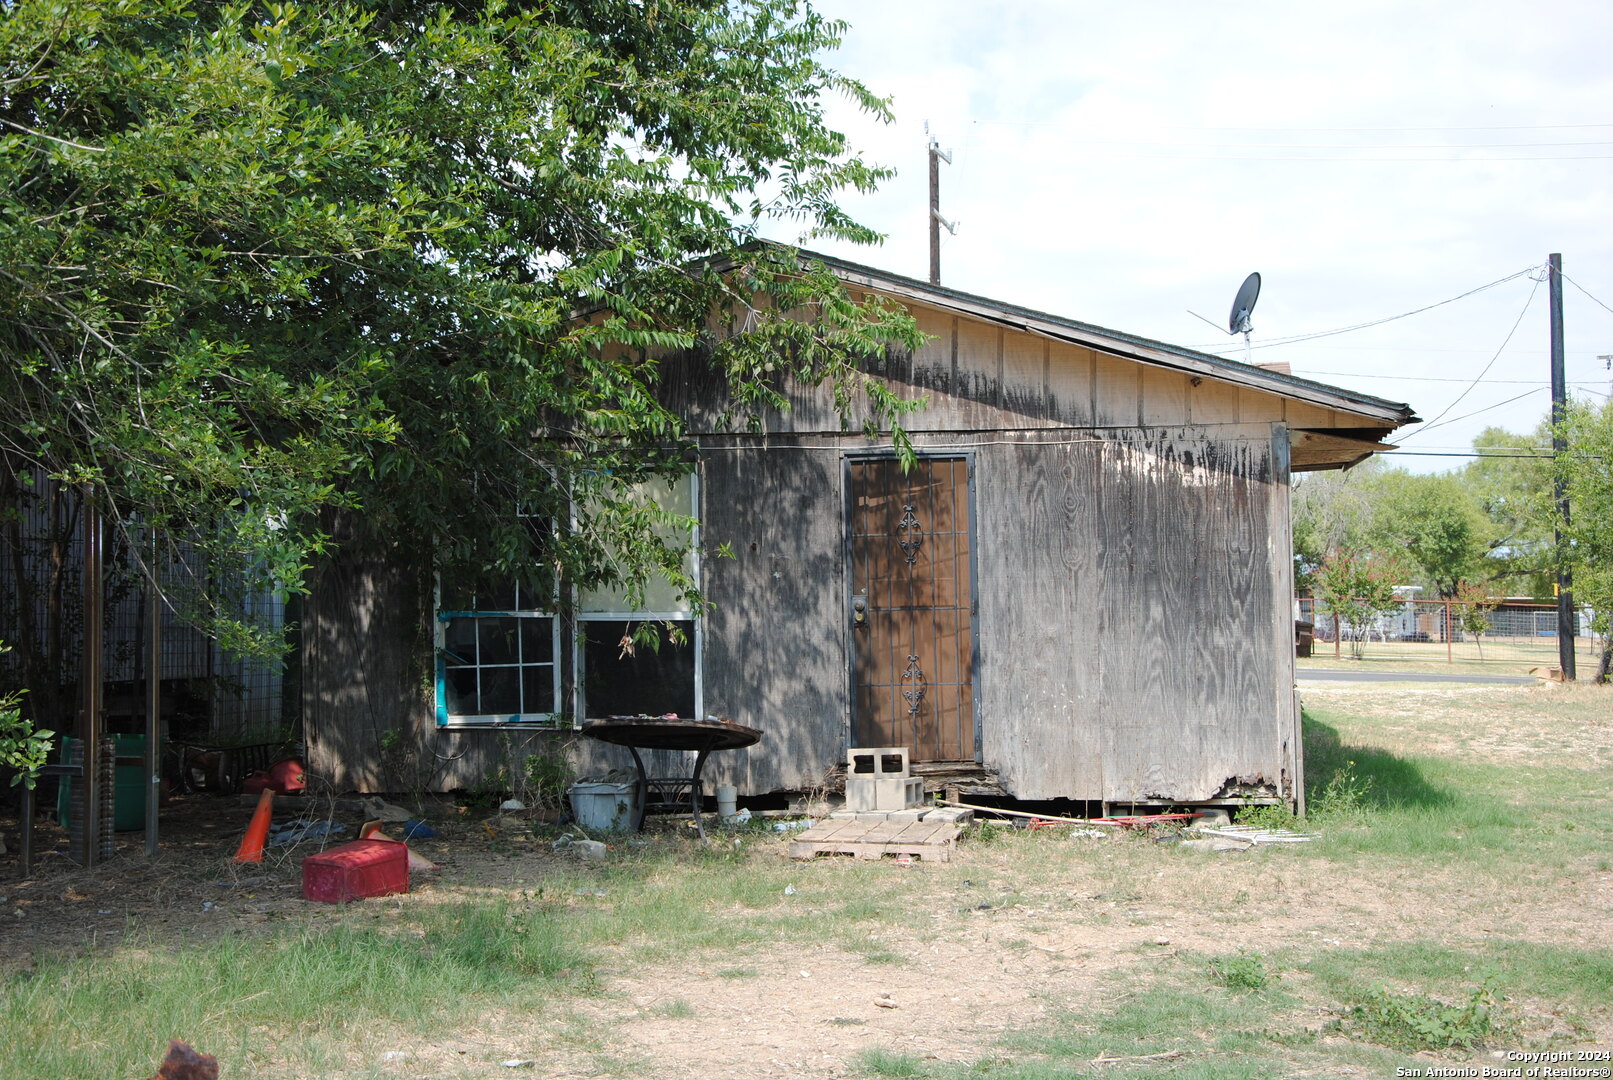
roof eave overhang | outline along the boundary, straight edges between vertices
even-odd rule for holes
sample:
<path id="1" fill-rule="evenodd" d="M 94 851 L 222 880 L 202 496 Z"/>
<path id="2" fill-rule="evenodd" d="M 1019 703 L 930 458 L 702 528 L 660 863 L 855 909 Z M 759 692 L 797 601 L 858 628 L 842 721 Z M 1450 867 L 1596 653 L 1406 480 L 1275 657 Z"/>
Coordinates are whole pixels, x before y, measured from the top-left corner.
<path id="1" fill-rule="evenodd" d="M 1117 336 L 946 290 L 938 290 L 827 257 L 808 255 L 826 262 L 847 283 L 1056 340 L 1164 368 L 1240 385 L 1323 407 L 1342 410 L 1380 423 L 1387 432 L 1416 420 L 1409 406 L 1346 391 L 1214 357 Z"/>

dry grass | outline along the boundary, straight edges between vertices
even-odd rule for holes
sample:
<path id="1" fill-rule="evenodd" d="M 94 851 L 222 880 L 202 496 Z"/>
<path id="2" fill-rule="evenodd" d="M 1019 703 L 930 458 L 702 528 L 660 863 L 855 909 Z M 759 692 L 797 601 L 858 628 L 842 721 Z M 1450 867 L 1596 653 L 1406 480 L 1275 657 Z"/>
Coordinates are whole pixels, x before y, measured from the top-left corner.
<path id="1" fill-rule="evenodd" d="M 512 1076 L 499 1062 L 531 1059 L 544 1077 L 841 1077 L 848 1072 L 952 1080 L 1022 1080 L 1089 1075 L 1234 1077 L 1392 1075 L 1397 1065 L 1491 1064 L 1487 1048 L 1458 1047 L 1415 1056 L 1372 1041 L 1391 1037 L 1349 1025 L 1356 1003 L 1472 1001 L 1488 985 L 1504 1011 L 1506 1045 L 1540 1049 L 1613 1048 L 1613 953 L 1586 913 L 1613 909 L 1613 841 L 1605 825 L 1613 783 L 1613 689 L 1585 687 L 1419 687 L 1307 686 L 1314 782 L 1345 774 L 1366 782 L 1359 814 L 1330 820 L 1319 843 L 1214 855 L 1143 837 L 1101 841 L 993 829 L 994 842 L 970 838 L 952 864 L 791 863 L 773 832 L 734 833 L 706 850 L 676 835 L 618 848 L 604 865 L 557 859 L 541 840 L 509 835 L 487 844 L 470 828 L 443 845 L 450 863 L 442 879 L 401 900 L 360 905 L 332 921 L 328 911 L 275 910 L 258 945 L 234 946 L 228 961 L 276 987 L 265 999 L 219 972 L 221 944 L 140 948 L 140 939 L 92 958 L 35 962 L 33 976 L 0 983 L 0 1023 L 31 1035 L 0 1066 L 0 1076 L 137 1075 L 148 1051 L 127 1032 L 189 1036 L 226 1062 L 225 1078 Z M 350 994 L 299 994 L 292 945 L 366 972 Z M 147 987 L 143 998 L 124 995 L 119 1025 L 108 1025 L 95 984 Z M 72 1060 L 40 1057 L 63 1029 L 97 1034 L 74 1044 Z M 1224 975 L 1231 962 L 1259 963 L 1261 986 L 1230 986 Z M 204 1023 L 179 1029 L 195 1015 L 181 1003 L 202 999 Z"/>

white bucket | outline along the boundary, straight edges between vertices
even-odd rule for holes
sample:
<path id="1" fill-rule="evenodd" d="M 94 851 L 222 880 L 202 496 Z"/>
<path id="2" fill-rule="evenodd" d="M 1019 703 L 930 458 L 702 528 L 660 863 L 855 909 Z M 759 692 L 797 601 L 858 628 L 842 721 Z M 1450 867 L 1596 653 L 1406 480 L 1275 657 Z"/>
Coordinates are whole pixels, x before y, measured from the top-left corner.
<path id="1" fill-rule="evenodd" d="M 733 785 L 718 785 L 716 789 L 716 795 L 717 811 L 720 818 L 726 821 L 735 815 L 737 811 L 737 788 Z"/>
<path id="2" fill-rule="evenodd" d="M 623 830 L 632 828 L 634 823 L 634 796 L 637 785 L 633 783 L 585 782 L 574 783 L 568 790 L 573 816 L 584 828 L 600 830 Z"/>

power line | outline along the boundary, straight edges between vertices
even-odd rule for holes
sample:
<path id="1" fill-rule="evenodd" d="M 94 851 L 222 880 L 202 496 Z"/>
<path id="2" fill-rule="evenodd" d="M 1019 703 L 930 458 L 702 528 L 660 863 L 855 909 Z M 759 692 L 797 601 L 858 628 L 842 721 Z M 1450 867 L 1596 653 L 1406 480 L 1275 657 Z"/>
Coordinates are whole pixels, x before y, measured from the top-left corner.
<path id="1" fill-rule="evenodd" d="M 1191 125 L 1191 130 L 1219 131 L 1310 132 L 1400 132 L 1479 131 L 1571 130 L 1613 128 L 1613 123 L 1592 123 L 1588 124 L 1444 126 L 1353 126 L 1319 127 L 1211 126 Z M 1081 130 L 1081 126 L 1061 121 L 1016 121 L 989 119 L 970 119 L 968 123 L 979 125 L 1057 127 L 1072 131 Z M 1185 130 L 1190 129 L 1179 125 L 1166 125 L 1167 129 Z"/>
<path id="2" fill-rule="evenodd" d="M 1471 384 L 1439 414 L 1412 435 L 1420 435 L 1439 426 L 1439 421 L 1473 390 L 1498 360 L 1521 324 L 1538 290 L 1540 281 L 1537 277 L 1517 319 L 1498 349 Z M 1536 391 L 1531 390 L 1520 397 Z"/>
<path id="3" fill-rule="evenodd" d="M 1474 417 L 1512 403 L 1549 388 L 1541 386 L 1516 396 L 1461 416 L 1455 417 L 1438 424 L 1432 424 L 1408 435 L 1407 439 L 1419 436 L 1435 427 L 1442 427 Z"/>
<path id="4" fill-rule="evenodd" d="M 1379 456 L 1457 457 L 1475 459 L 1489 459 L 1493 458 L 1508 459 L 1549 460 L 1554 456 L 1549 452 L 1543 453 L 1495 453 L 1471 451 L 1461 452 L 1414 451 L 1392 450 L 1379 452 Z"/>
<path id="5" fill-rule="evenodd" d="M 1305 373 L 1305 377 L 1312 375 L 1347 378 L 1369 378 L 1375 380 L 1387 380 L 1429 382 L 1466 382 L 1471 381 L 1464 377 L 1450 377 L 1374 374 L 1357 371 L 1353 372 L 1328 371 L 1306 368 L 1294 368 L 1294 374 Z M 1536 379 L 1487 379 L 1479 381 L 1486 385 L 1535 385 L 1540 381 Z M 1589 383 L 1575 381 L 1569 384 L 1577 388 L 1594 389 Z"/>
<path id="6" fill-rule="evenodd" d="M 1456 296 L 1403 313 L 1335 329 L 1291 336 L 1253 345 L 1254 349 L 1275 347 L 1347 333 L 1380 325 L 1419 314 L 1459 301 L 1517 279 L 1538 272 L 1542 267 L 1531 266 L 1490 283 L 1475 288 Z M 1228 352 L 1236 350 L 1234 346 L 1219 345 L 1218 350 Z M 1531 300 L 1540 283 L 1537 279 L 1530 295 Z"/>
<path id="7" fill-rule="evenodd" d="M 1560 276 L 1569 281 L 1581 292 L 1599 306 L 1613 314 L 1613 307 L 1611 307 L 1592 294 L 1576 281 L 1565 274 L 1560 274 Z"/>

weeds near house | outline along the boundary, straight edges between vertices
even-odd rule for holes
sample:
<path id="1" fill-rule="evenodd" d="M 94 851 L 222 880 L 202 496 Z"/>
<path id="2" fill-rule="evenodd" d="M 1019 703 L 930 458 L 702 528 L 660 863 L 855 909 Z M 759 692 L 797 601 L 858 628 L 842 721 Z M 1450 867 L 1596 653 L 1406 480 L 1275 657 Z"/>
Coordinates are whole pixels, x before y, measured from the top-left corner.
<path id="1" fill-rule="evenodd" d="M 1361 995 L 1346 1015 L 1344 1024 L 1366 1040 L 1406 1052 L 1483 1047 L 1511 1033 L 1515 1026 L 1504 1011 L 1491 987 L 1487 985 L 1477 989 L 1459 1004 L 1449 1004 L 1425 995 L 1391 992 L 1378 987 Z"/>
<path id="2" fill-rule="evenodd" d="M 1373 779 L 1356 773 L 1356 763 L 1351 759 L 1328 778 L 1321 791 L 1314 798 L 1313 816 L 1331 822 L 1364 823 L 1369 815 L 1368 800 L 1373 788 Z"/>
<path id="3" fill-rule="evenodd" d="M 1228 989 L 1249 992 L 1264 990 L 1273 981 L 1260 954 L 1239 949 L 1235 955 L 1212 959 L 1208 966 L 1211 977 L 1220 985 Z"/>
<path id="4" fill-rule="evenodd" d="M 560 747 L 548 746 L 529 755 L 524 762 L 526 789 L 530 796 L 529 806 L 536 809 L 559 811 L 566 807 L 567 791 L 576 778 Z"/>
<path id="5" fill-rule="evenodd" d="M 911 1055 L 895 1053 L 881 1049 L 873 1049 L 864 1053 L 861 1058 L 862 1069 L 870 1075 L 898 1080 L 904 1080 L 926 1076 L 928 1072 L 922 1061 Z"/>

